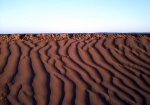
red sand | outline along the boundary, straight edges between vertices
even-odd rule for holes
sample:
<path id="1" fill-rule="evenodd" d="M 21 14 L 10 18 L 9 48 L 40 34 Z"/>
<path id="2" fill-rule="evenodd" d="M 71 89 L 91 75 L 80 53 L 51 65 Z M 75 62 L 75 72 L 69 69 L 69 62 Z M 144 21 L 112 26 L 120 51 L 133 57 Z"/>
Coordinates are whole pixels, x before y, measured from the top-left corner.
<path id="1" fill-rule="evenodd" d="M 83 105 L 106 105 L 104 104 L 119 105 L 127 104 L 132 105 L 150 105 L 150 37 L 146 36 L 142 36 L 138 37 L 134 36 L 130 37 L 121 35 L 122 36 L 110 37 L 103 37 L 82 39 L 74 40 L 77 38 L 65 38 L 62 40 L 53 41 L 39 40 L 22 40 L 18 39 L 13 41 L 11 40 L 1 40 L 0 43 L 0 105 L 12 104 L 13 105 L 23 105 L 21 104 L 30 105 L 36 104 L 41 105 Z"/>

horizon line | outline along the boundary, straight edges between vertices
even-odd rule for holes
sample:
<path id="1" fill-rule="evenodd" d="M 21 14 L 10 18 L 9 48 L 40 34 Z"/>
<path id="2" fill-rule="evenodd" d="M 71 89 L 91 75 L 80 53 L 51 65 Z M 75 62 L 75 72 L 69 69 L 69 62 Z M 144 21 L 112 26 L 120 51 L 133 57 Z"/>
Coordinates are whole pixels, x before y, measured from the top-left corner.
<path id="1" fill-rule="evenodd" d="M 93 34 L 106 34 L 104 33 L 111 34 L 116 34 L 114 33 L 119 34 L 139 34 L 137 33 L 142 34 L 150 34 L 150 32 L 62 32 L 58 33 L 60 32 L 48 33 L 47 32 L 45 33 L 44 32 L 38 33 L 40 32 L 36 33 L 32 33 L 26 32 L 28 33 L 0 33 L 0 34 L 82 34 L 86 33 Z"/>

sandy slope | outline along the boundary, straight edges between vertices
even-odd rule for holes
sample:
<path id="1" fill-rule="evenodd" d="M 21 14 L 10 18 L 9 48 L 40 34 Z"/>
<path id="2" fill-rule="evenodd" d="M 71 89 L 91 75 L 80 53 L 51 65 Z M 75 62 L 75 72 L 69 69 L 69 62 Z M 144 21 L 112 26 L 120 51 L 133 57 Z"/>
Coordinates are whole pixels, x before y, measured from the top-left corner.
<path id="1" fill-rule="evenodd" d="M 1 41 L 0 44 L 0 105 L 6 104 L 19 105 L 31 105 L 35 104 L 40 105 L 106 105 L 104 104 L 119 105 L 127 104 L 136 105 L 150 105 L 150 37 L 145 36 L 141 37 L 128 37 L 124 36 L 122 37 L 115 37 L 97 39 L 79 40 L 68 39 L 64 40 L 56 41 L 37 41 L 35 42 L 18 40 L 18 41 L 5 42 Z"/>

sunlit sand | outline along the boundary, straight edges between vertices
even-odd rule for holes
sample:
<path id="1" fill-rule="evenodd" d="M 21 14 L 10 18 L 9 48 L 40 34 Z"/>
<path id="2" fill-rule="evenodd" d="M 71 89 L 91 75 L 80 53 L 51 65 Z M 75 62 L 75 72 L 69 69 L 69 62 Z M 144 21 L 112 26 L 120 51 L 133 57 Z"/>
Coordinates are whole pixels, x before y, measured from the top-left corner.
<path id="1" fill-rule="evenodd" d="M 129 105 L 146 105 L 150 104 L 150 35 L 146 34 L 133 34 L 135 35 L 127 34 L 56 34 L 28 34 L 24 35 L 16 34 L 12 34 L 10 35 L 0 35 L 0 105 L 5 105 L 9 104 L 16 105 L 37 105 L 35 104 L 42 105 Z"/>

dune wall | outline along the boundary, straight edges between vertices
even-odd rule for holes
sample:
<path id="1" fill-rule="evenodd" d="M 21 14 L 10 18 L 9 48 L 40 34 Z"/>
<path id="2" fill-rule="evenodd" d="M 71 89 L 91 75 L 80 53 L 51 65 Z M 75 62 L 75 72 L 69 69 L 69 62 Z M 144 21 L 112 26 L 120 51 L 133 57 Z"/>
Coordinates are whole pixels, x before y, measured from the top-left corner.
<path id="1" fill-rule="evenodd" d="M 77 40 L 71 39 L 67 39 L 56 41 L 27 41 L 23 40 L 11 41 L 1 41 L 0 44 L 0 104 L 25 105 L 91 105 L 148 105 L 150 104 L 150 37 L 146 36 L 140 37 L 128 37 L 124 36 L 122 37 L 105 37 L 97 39 Z"/>

